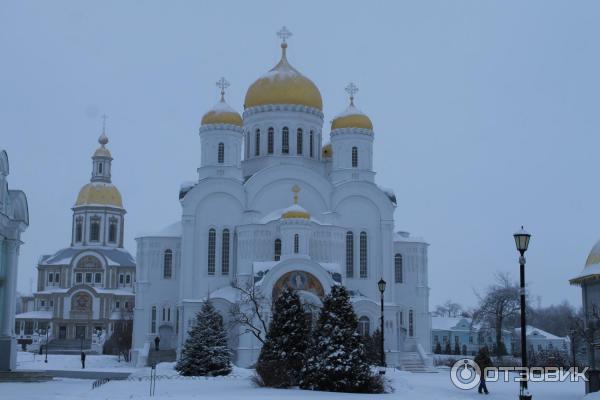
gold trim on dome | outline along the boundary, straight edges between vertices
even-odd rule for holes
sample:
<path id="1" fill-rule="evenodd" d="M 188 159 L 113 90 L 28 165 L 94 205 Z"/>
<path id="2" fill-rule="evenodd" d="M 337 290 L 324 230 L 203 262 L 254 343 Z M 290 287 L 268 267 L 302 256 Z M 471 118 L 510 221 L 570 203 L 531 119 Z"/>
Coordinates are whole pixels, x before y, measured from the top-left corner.
<path id="1" fill-rule="evenodd" d="M 373 130 L 373 126 L 371 120 L 366 115 L 362 114 L 355 114 L 336 118 L 332 121 L 331 128 L 332 130 L 336 129 L 347 128 L 359 128 Z"/>
<path id="2" fill-rule="evenodd" d="M 262 105 L 277 104 L 285 104 L 302 105 L 318 109 L 322 111 L 323 107 L 321 94 L 316 85 L 309 79 L 304 76 L 289 64 L 286 57 L 286 53 L 287 43 L 281 43 L 282 55 L 280 62 L 264 76 L 260 78 L 251 85 L 248 90 L 245 97 L 244 108 L 248 108 Z"/>
<path id="3" fill-rule="evenodd" d="M 290 211 L 283 213 L 282 218 L 285 219 L 310 219 L 310 215 L 308 212 L 302 211 Z"/>
<path id="4" fill-rule="evenodd" d="M 592 251 L 587 258 L 585 266 L 590 266 L 596 264 L 600 264 L 600 254 L 596 253 L 597 252 Z"/>
<path id="5" fill-rule="evenodd" d="M 243 124 L 241 116 L 235 112 L 225 112 L 209 111 L 203 116 L 201 121 L 201 125 L 214 124 L 230 124 L 235 125 L 241 127 Z"/>
<path id="6" fill-rule="evenodd" d="M 324 158 L 328 158 L 332 157 L 333 153 L 332 146 L 329 142 L 329 144 L 324 145 L 322 149 L 322 157 Z"/>
<path id="7" fill-rule="evenodd" d="M 103 205 L 112 206 L 120 208 L 123 208 L 122 199 L 121 195 L 117 188 L 113 184 L 95 183 L 86 184 L 80 191 L 75 206 L 92 205 Z"/>

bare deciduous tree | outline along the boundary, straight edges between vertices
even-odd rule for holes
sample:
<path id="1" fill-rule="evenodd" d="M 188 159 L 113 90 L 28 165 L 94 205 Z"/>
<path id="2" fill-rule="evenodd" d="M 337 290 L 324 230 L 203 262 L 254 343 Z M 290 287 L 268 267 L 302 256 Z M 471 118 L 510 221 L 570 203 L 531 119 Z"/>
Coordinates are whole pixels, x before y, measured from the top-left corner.
<path id="1" fill-rule="evenodd" d="M 240 292 L 241 296 L 240 302 L 233 305 L 230 310 L 231 320 L 231 325 L 241 325 L 246 328 L 245 332 L 248 332 L 255 336 L 260 342 L 264 344 L 265 339 L 268 328 L 268 323 L 265 319 L 266 309 L 271 305 L 266 300 L 260 289 L 256 287 L 253 282 L 248 282 L 241 284 L 237 281 L 232 283 L 232 287 L 236 289 Z"/>

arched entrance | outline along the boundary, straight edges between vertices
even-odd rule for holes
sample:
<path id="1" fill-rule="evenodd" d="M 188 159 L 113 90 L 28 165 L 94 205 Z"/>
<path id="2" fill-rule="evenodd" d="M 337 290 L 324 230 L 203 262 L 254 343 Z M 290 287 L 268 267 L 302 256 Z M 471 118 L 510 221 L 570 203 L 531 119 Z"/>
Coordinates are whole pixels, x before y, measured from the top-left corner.
<path id="1" fill-rule="evenodd" d="M 171 349 L 175 347 L 175 340 L 173 328 L 169 325 L 161 325 L 158 331 L 160 339 L 160 349 L 163 350 Z"/>

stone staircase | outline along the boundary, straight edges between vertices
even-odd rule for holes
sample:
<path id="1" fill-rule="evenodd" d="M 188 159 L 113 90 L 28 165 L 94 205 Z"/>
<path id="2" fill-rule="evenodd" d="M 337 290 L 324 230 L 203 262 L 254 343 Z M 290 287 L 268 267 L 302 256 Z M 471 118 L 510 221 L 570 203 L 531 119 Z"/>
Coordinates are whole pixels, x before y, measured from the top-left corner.
<path id="1" fill-rule="evenodd" d="M 174 349 L 166 350 L 160 350 L 156 351 L 151 349 L 148 356 L 148 361 L 147 365 L 150 366 L 163 362 L 172 362 L 176 361 L 176 352 Z"/>
<path id="2" fill-rule="evenodd" d="M 424 364 L 421 358 L 417 352 L 402 352 L 399 357 L 399 362 L 400 366 L 399 369 L 405 371 L 419 373 L 425 373 L 430 372 Z"/>
<path id="3" fill-rule="evenodd" d="M 81 339 L 56 339 L 51 341 L 50 342 L 48 348 L 48 354 L 79 354 L 81 351 Z M 88 354 L 94 354 L 91 351 L 91 340 L 83 340 L 83 350 Z"/>
<path id="4" fill-rule="evenodd" d="M 52 380 L 54 378 L 52 376 L 44 372 L 34 371 L 0 371 L 0 383 L 13 382 L 43 382 Z"/>

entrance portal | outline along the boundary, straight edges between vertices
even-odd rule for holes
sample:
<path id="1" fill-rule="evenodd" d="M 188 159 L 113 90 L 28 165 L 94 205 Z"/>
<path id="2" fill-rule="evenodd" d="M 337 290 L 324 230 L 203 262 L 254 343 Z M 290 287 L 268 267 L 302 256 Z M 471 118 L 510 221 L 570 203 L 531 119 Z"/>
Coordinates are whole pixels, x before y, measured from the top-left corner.
<path id="1" fill-rule="evenodd" d="M 159 327 L 160 349 L 163 350 L 171 349 L 175 347 L 174 342 L 174 335 L 173 328 L 168 325 L 163 325 Z"/>
<path id="2" fill-rule="evenodd" d="M 82 339 L 81 338 L 85 339 L 86 335 L 86 326 L 84 325 L 77 325 L 76 328 L 76 333 L 75 337 L 78 339 Z"/>
<path id="3" fill-rule="evenodd" d="M 66 339 L 67 331 L 67 330 L 66 326 L 60 326 L 59 329 L 59 339 Z"/>

